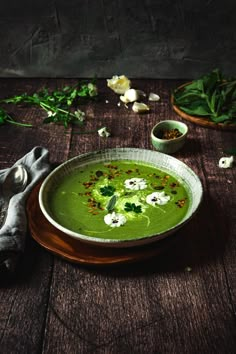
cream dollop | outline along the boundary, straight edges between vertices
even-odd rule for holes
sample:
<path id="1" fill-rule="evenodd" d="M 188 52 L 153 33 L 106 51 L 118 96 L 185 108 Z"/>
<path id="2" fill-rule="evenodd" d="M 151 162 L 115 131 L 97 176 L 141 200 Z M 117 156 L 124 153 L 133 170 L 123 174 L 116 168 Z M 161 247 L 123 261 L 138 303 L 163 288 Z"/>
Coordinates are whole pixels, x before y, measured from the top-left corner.
<path id="1" fill-rule="evenodd" d="M 108 225 L 112 227 L 119 227 L 125 224 L 126 222 L 126 217 L 122 214 L 117 213 L 113 212 L 108 214 L 104 216 L 104 222 Z"/>
<path id="2" fill-rule="evenodd" d="M 125 180 L 124 184 L 127 189 L 136 190 L 142 190 L 146 188 L 147 188 L 147 183 L 145 179 L 141 178 L 133 178 Z"/>
<path id="3" fill-rule="evenodd" d="M 170 200 L 170 196 L 166 195 L 165 192 L 154 192 L 150 194 L 146 197 L 146 202 L 151 205 L 153 206 L 160 205 L 164 205 Z"/>

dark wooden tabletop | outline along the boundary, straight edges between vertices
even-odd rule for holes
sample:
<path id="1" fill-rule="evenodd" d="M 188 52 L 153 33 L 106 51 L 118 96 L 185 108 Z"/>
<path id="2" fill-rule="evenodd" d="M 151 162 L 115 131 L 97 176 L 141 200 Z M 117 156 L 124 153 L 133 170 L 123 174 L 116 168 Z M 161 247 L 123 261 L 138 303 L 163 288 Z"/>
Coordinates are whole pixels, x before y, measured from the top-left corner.
<path id="1" fill-rule="evenodd" d="M 51 253 L 34 241 L 29 231 L 25 250 L 14 275 L 0 274 L 0 353 L 197 353 L 236 353 L 236 221 L 235 217 L 236 197 L 235 189 L 236 165 L 228 169 L 218 168 L 219 158 L 226 156 L 225 150 L 236 147 L 236 132 L 206 128 L 187 122 L 189 130 L 188 139 L 183 149 L 174 155 L 189 166 L 201 179 L 204 191 L 204 199 L 196 216 L 177 233 L 174 244 L 153 258 L 142 262 L 113 267 L 97 267 L 71 263 Z M 153 149 L 150 140 L 151 127 L 160 120 L 170 119 L 181 120 L 172 109 L 170 102 L 171 91 L 184 81 L 177 80 L 132 80 L 133 86 L 147 92 L 151 91 L 160 94 L 160 102 L 150 102 L 151 112 L 144 115 L 134 113 L 130 108 L 117 105 L 119 97 L 106 86 L 106 80 L 98 80 L 99 100 L 82 106 L 86 113 L 86 120 L 83 128 L 84 132 L 96 130 L 105 125 L 112 135 L 108 139 L 99 137 L 97 133 L 76 134 L 78 129 L 71 127 L 66 134 L 63 126 L 52 124 L 42 124 L 44 112 L 35 107 L 9 106 L 8 110 L 20 121 L 34 123 L 34 128 L 23 128 L 8 124 L 0 126 L 0 170 L 9 167 L 35 146 L 44 146 L 49 150 L 51 162 L 53 166 L 82 153 L 113 147 L 133 147 Z M 1 98 L 24 92 L 32 93 L 44 87 L 53 88 L 75 83 L 75 79 L 0 79 L 0 94 Z"/>

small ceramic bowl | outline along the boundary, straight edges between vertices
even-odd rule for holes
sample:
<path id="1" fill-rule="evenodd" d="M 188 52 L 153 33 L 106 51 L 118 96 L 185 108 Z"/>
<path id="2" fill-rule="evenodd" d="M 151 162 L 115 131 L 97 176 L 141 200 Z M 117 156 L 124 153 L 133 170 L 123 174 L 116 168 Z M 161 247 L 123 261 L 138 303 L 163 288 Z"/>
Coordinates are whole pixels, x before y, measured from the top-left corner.
<path id="1" fill-rule="evenodd" d="M 166 121 L 161 121 L 154 126 L 151 132 L 151 140 L 154 147 L 157 151 L 162 152 L 167 154 L 171 154 L 176 152 L 182 148 L 186 140 L 186 137 L 188 132 L 188 128 L 186 124 L 178 121 L 172 120 L 164 120 Z M 170 135 L 167 139 L 164 134 Z"/>

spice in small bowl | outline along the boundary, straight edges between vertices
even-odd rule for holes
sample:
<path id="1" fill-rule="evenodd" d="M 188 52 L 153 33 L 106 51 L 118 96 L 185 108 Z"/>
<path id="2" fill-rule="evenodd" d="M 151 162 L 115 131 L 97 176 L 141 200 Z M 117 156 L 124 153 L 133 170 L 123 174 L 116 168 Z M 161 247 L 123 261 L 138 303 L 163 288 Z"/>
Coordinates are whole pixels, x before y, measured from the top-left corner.
<path id="1" fill-rule="evenodd" d="M 153 145 L 155 149 L 161 152 L 169 154 L 174 153 L 182 148 L 185 142 L 188 130 L 187 124 L 178 121 L 170 120 L 160 121 L 160 122 L 154 126 L 151 132 L 151 140 Z"/>
<path id="2" fill-rule="evenodd" d="M 173 128 L 175 129 L 163 129 L 160 133 L 161 136 L 159 137 L 162 139 L 170 140 L 171 139 L 179 138 L 182 134 L 177 128 Z"/>

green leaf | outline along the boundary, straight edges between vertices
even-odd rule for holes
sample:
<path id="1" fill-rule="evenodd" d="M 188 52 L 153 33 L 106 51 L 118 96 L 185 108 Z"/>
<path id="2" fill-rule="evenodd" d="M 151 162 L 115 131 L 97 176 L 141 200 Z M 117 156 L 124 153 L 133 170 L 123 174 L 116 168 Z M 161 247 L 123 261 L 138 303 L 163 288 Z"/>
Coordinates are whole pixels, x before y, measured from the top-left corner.
<path id="1" fill-rule="evenodd" d="M 110 213 L 114 208 L 117 200 L 117 196 L 115 195 L 113 195 L 109 201 L 106 208 Z"/>
<path id="2" fill-rule="evenodd" d="M 128 212 L 142 213 L 142 209 L 141 205 L 136 205 L 135 203 L 131 203 L 127 202 L 125 204 L 124 210 Z"/>
<path id="3" fill-rule="evenodd" d="M 227 121 L 229 118 L 228 114 L 223 114 L 221 115 L 216 117 L 212 116 L 211 115 L 211 119 L 216 123 L 219 123 Z"/>
<path id="4" fill-rule="evenodd" d="M 206 105 L 207 104 L 197 103 L 192 103 L 190 107 L 189 105 L 189 108 L 182 106 L 179 107 L 181 110 L 191 115 L 202 116 L 209 116 L 211 113 L 209 109 Z"/>
<path id="5" fill-rule="evenodd" d="M 41 91 L 33 93 L 32 95 L 25 93 L 1 100 L 1 102 L 8 103 L 18 104 L 19 103 L 25 103 L 38 106 L 45 110 L 50 116 L 45 118 L 43 121 L 45 123 L 62 123 L 66 128 L 71 123 L 82 124 L 84 116 L 78 116 L 78 113 L 74 114 L 72 111 L 72 106 L 74 106 L 73 111 L 79 112 L 77 105 L 79 96 L 85 99 L 93 99 L 97 94 L 97 89 L 95 85 L 93 80 L 89 82 L 79 82 L 75 85 L 71 86 L 66 86 L 60 90 L 61 89 L 56 89 L 50 92 L 47 88 L 43 88 Z M 1 117 L 0 120 L 0 124 L 2 124 L 6 121 Z M 50 113 L 56 113 L 53 117 Z M 83 112 L 80 113 L 83 115 Z"/>
<path id="6" fill-rule="evenodd" d="M 112 196 L 114 193 L 116 189 L 114 189 L 116 188 L 110 185 L 106 186 L 100 188 L 100 193 L 104 196 Z"/>

